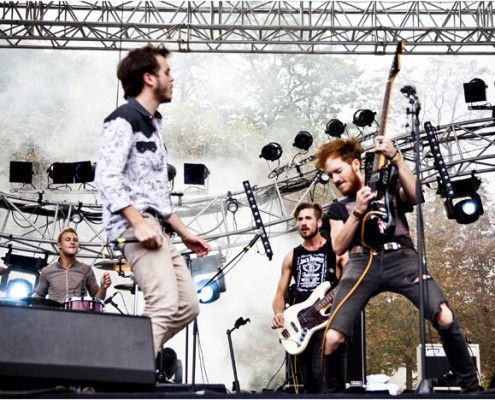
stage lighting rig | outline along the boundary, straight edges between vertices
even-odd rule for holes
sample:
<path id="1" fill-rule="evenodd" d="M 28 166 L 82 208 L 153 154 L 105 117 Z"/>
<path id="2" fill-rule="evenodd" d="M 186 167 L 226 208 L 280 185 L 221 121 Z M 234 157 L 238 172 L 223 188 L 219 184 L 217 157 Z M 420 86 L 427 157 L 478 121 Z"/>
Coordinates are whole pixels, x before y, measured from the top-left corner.
<path id="1" fill-rule="evenodd" d="M 495 106 L 490 105 L 487 101 L 486 90 L 487 86 L 483 80 L 478 78 L 474 78 L 469 82 L 463 84 L 465 102 L 470 104 L 468 107 L 469 110 L 492 110 L 492 115 L 495 119 Z M 472 104 L 475 103 L 481 103 L 484 102 L 484 104 Z"/>
<path id="2" fill-rule="evenodd" d="M 448 219 L 455 219 L 458 224 L 469 224 L 477 221 L 484 211 L 481 199 L 477 191 L 482 181 L 472 171 L 472 176 L 465 179 L 453 181 L 451 180 L 443 159 L 435 130 L 429 121 L 424 124 L 426 134 L 429 142 L 436 167 L 439 173 L 437 178 L 438 184 L 438 192 L 445 200 L 444 205 Z M 462 199 L 454 205 L 453 199 Z"/>

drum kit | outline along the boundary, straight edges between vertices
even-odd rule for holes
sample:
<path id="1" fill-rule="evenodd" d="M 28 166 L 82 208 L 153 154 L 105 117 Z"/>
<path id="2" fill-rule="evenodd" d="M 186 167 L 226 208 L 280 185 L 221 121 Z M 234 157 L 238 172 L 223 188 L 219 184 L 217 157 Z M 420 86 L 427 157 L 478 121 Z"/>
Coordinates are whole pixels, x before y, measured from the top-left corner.
<path id="1" fill-rule="evenodd" d="M 48 299 L 30 296 L 22 298 L 0 298 L 0 305 L 43 308 L 55 308 L 69 310 L 96 312 L 103 312 L 106 303 L 111 303 L 122 315 L 123 313 L 112 300 L 116 293 L 108 299 L 104 301 L 98 298 L 88 297 L 83 295 L 69 298 L 62 304 L 56 301 Z M 121 257 L 115 260 L 105 260 L 95 263 L 94 266 L 102 270 L 117 272 L 119 276 L 132 279 L 132 284 L 123 284 L 115 285 L 115 289 L 119 291 L 129 291 L 134 297 L 134 310 L 133 314 L 137 315 L 137 292 L 140 290 L 134 280 L 134 276 L 130 273 L 131 269 Z M 9 268 L 0 268 L 0 277 L 9 273 Z"/>

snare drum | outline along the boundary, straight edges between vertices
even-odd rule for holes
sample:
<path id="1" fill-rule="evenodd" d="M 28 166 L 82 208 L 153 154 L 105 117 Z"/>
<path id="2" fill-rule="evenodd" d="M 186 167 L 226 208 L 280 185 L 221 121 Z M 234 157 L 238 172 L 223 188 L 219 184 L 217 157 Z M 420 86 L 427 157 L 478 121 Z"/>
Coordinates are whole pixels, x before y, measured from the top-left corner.
<path id="1" fill-rule="evenodd" d="M 103 312 L 104 304 L 102 300 L 97 298 L 87 297 L 73 297 L 66 300 L 64 304 L 64 308 L 68 310 L 74 310 L 96 312 Z"/>

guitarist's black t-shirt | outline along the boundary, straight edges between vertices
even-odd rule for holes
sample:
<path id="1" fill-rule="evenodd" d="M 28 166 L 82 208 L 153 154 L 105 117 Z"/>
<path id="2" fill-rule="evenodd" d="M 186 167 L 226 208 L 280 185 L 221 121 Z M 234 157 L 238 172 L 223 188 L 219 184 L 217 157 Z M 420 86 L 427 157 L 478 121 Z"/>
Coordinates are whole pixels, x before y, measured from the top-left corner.
<path id="1" fill-rule="evenodd" d="M 293 250 L 292 269 L 292 275 L 295 282 L 293 290 L 295 304 L 305 301 L 311 294 L 315 288 L 325 281 L 329 281 L 332 287 L 337 284 L 336 271 L 336 256 L 328 240 L 324 245 L 317 250 L 312 251 L 305 249 L 301 244 Z"/>
<path id="2" fill-rule="evenodd" d="M 404 213 L 412 211 L 412 206 L 401 201 L 398 194 L 400 186 L 398 184 L 396 192 L 396 195 L 393 202 L 396 219 L 396 225 L 394 234 L 390 241 L 397 242 L 404 246 L 413 247 L 413 243 L 410 236 L 408 222 Z M 354 209 L 356 201 L 356 196 L 351 196 L 329 204 L 328 215 L 329 219 L 341 221 L 345 223 Z M 360 237 L 360 228 L 357 229 L 354 237 L 348 249 L 350 249 L 356 246 L 361 246 Z"/>

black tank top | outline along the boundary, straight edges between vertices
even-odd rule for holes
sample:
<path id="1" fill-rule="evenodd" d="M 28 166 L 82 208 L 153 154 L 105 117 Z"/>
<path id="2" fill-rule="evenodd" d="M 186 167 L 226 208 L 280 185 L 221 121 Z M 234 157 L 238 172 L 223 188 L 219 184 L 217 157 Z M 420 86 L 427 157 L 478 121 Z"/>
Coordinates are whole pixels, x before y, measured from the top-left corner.
<path id="1" fill-rule="evenodd" d="M 332 287 L 337 284 L 336 267 L 336 256 L 328 240 L 324 245 L 317 250 L 312 251 L 305 249 L 301 244 L 293 250 L 292 269 L 292 273 L 295 283 L 293 287 L 294 304 L 302 302 L 308 298 L 316 287 L 325 281 L 329 281 Z"/>

